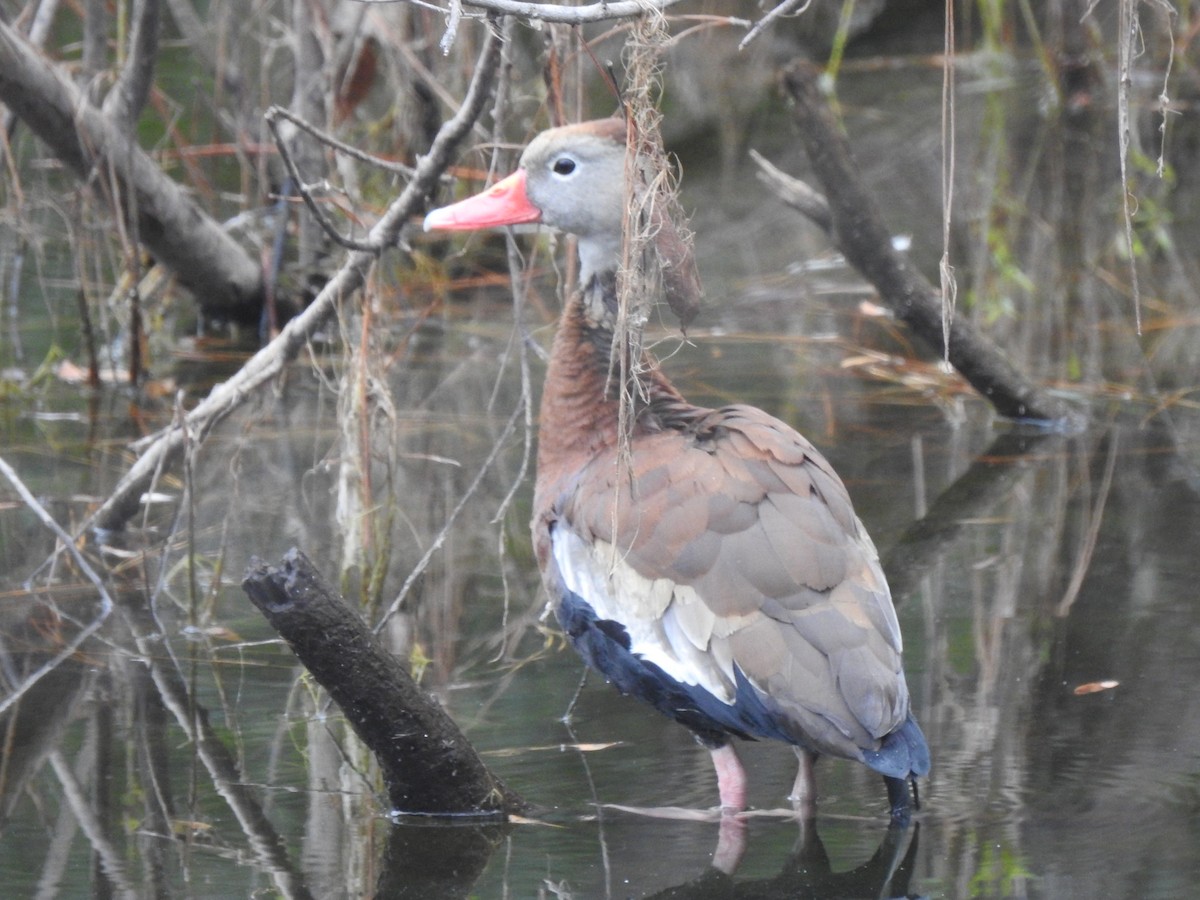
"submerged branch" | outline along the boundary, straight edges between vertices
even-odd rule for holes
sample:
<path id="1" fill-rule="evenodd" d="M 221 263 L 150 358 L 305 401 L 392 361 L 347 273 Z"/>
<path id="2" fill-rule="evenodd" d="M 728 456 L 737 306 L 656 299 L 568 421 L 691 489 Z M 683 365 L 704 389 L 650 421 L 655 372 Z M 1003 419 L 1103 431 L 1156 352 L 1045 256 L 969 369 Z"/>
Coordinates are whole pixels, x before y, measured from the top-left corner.
<path id="1" fill-rule="evenodd" d="M 243 581 L 243 590 L 346 715 L 353 728 L 379 761 L 393 808 L 399 814 L 476 817 L 501 819 L 526 808 L 526 803 L 489 771 L 470 743 L 439 704 L 414 682 L 402 663 L 377 640 L 359 614 L 351 609 L 298 549 L 288 551 L 279 569 L 253 558 Z"/>
<path id="2" fill-rule="evenodd" d="M 111 613 L 114 606 L 112 598 L 100 576 L 89 563 L 70 536 L 36 499 L 6 460 L 0 457 L 0 472 L 9 482 L 27 508 L 48 528 L 56 535 L 64 549 L 71 555 L 80 571 L 95 588 L 100 598 L 101 605 L 96 617 L 56 654 L 36 671 L 22 679 L 0 703 L 0 714 L 4 713 L 15 704 L 39 681 L 59 666 L 76 655 L 85 640 L 97 631 Z"/>
<path id="3" fill-rule="evenodd" d="M 139 588 L 118 592 L 118 613 L 134 639 L 140 659 L 144 664 L 164 709 L 170 713 L 190 743 L 195 758 L 207 773 L 216 792 L 223 799 L 246 838 L 253 856 L 270 875 L 276 893 L 285 900 L 312 900 L 304 875 L 292 860 L 287 845 L 268 817 L 263 805 L 260 790 L 248 781 L 237 760 L 209 720 L 207 709 L 198 702 L 189 679 L 164 637 L 161 626 Z"/>
<path id="4" fill-rule="evenodd" d="M 139 894 L 130 878 L 126 861 L 114 845 L 106 830 L 106 824 L 100 817 L 85 788 L 60 749 L 55 749 L 48 756 L 49 763 L 59 781 L 67 807 L 87 838 L 104 879 L 109 882 L 110 891 L 127 900 L 136 900 Z"/>
<path id="5" fill-rule="evenodd" d="M 827 192 L 830 236 L 852 265 L 877 288 L 882 301 L 941 356 L 946 356 L 957 371 L 1006 418 L 1061 424 L 1069 423 L 1078 416 L 1065 404 L 1026 378 L 996 345 L 956 311 L 950 323 L 948 344 L 942 328 L 942 306 L 937 290 L 892 247 L 889 232 L 875 202 L 862 183 L 852 160 L 849 144 L 819 90 L 814 69 L 806 64 L 795 64 L 785 74 L 784 82 L 795 103 L 795 113 L 810 161 Z"/>
<path id="6" fill-rule="evenodd" d="M 938 495 L 924 515 L 909 526 L 886 554 L 882 562 L 894 603 L 898 607 L 917 592 L 921 583 L 933 569 L 937 560 L 958 537 L 974 523 L 993 513 L 997 505 L 1013 492 L 1015 486 L 1059 450 L 1064 439 L 1062 435 L 1044 431 L 1018 428 L 1001 433 L 985 451 L 976 456 L 968 469 Z"/>

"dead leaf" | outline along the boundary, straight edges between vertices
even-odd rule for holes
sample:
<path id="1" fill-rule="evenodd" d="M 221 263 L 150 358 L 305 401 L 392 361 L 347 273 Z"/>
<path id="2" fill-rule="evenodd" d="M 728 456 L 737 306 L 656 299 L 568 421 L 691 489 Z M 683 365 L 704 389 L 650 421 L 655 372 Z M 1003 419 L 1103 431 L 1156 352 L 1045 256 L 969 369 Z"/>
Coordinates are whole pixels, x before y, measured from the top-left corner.
<path id="1" fill-rule="evenodd" d="M 1103 680 L 1105 681 L 1092 682 L 1081 684 L 1075 687 L 1073 691 L 1074 695 L 1079 696 L 1096 693 L 1113 689 L 1119 685 L 1119 681 L 1113 680 Z"/>

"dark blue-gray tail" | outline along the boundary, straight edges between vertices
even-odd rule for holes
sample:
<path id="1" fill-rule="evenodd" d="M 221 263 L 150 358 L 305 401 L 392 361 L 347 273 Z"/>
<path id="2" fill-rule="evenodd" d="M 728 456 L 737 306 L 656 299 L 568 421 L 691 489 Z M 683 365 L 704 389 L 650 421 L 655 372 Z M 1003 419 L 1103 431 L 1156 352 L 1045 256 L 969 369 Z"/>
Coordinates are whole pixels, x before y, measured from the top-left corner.
<path id="1" fill-rule="evenodd" d="M 907 780 L 911 777 L 922 777 L 928 774 L 930 767 L 930 752 L 924 736 L 918 724 L 910 715 L 902 725 L 885 738 L 879 750 L 863 752 L 863 760 L 870 767 L 887 777 Z"/>

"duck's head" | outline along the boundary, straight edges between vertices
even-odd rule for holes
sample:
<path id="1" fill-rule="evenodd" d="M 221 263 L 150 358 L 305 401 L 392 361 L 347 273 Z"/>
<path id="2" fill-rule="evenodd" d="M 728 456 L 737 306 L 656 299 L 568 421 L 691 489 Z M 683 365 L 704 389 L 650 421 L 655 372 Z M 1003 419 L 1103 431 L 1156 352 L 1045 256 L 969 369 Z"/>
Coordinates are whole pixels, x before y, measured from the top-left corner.
<path id="1" fill-rule="evenodd" d="M 517 171 L 476 196 L 429 212 L 424 223 L 425 230 L 468 230 L 527 223 L 539 223 L 579 236 L 580 278 L 585 282 L 596 274 L 615 270 L 619 262 L 625 217 L 626 127 L 622 119 L 606 119 L 555 128 L 541 133 L 523 151 Z"/>

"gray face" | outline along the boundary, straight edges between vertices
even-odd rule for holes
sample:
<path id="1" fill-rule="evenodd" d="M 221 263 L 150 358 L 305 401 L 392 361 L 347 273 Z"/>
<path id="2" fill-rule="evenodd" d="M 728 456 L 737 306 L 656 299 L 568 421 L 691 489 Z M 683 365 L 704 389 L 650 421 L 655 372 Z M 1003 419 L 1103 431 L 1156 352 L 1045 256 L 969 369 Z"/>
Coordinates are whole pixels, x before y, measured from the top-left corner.
<path id="1" fill-rule="evenodd" d="M 544 224 L 606 244 L 619 244 L 623 223 L 625 146 L 609 138 L 572 127 L 544 131 L 529 145 L 522 156 L 521 165 L 526 171 L 528 197 L 542 212 Z"/>

